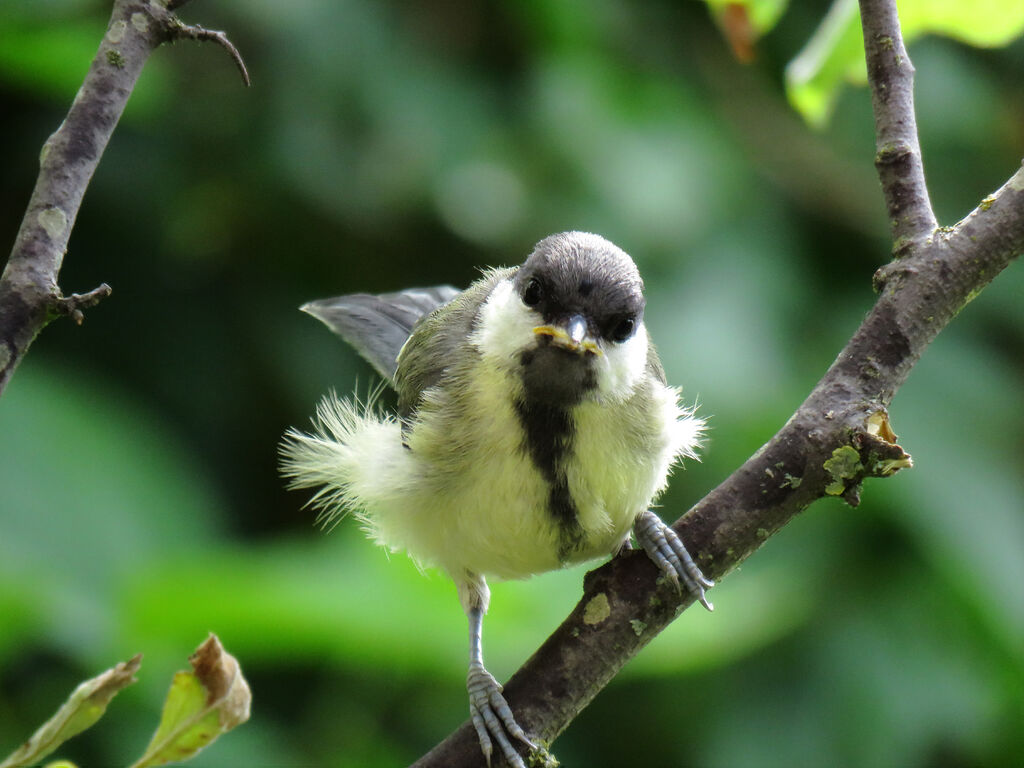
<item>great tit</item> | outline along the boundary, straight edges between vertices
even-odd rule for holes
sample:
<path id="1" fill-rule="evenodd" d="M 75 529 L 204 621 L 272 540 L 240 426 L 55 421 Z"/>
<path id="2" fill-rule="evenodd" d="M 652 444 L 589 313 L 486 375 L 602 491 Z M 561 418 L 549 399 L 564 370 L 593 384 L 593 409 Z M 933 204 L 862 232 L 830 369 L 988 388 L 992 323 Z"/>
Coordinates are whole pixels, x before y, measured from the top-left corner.
<path id="1" fill-rule="evenodd" d="M 520 267 L 488 270 L 464 292 L 447 286 L 377 295 L 357 294 L 315 301 L 301 307 L 355 347 L 398 392 L 397 418 L 370 403 L 328 395 L 319 405 L 311 433 L 290 429 L 281 444 L 281 469 L 293 488 L 318 488 L 311 501 L 326 524 L 352 513 L 376 541 L 392 550 L 404 550 L 419 564 L 441 568 L 453 579 L 469 624 L 469 670 L 467 680 L 471 718 L 489 764 L 494 740 L 511 766 L 524 766 L 511 740 L 534 746 L 513 715 L 496 680 L 484 667 L 481 644 L 482 620 L 490 602 L 486 578 L 518 579 L 618 552 L 631 533 L 670 580 L 689 589 L 710 610 L 705 590 L 711 587 L 675 533 L 649 509 L 682 457 L 695 457 L 705 424 L 669 385 L 643 321 L 645 303 L 642 280 L 631 257 L 608 240 L 590 233 L 566 232 L 542 239 Z"/>

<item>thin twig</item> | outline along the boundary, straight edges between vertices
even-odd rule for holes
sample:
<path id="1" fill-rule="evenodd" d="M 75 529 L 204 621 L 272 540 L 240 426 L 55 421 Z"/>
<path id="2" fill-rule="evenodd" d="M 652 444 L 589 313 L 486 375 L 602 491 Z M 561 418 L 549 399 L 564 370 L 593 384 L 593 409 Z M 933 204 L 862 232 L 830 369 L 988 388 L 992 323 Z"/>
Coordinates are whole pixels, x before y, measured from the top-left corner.
<path id="1" fill-rule="evenodd" d="M 234 61 L 240 73 L 244 83 L 248 88 L 251 84 L 251 80 L 242 56 L 223 31 L 210 30 L 197 25 L 187 25 L 180 23 L 172 29 L 172 36 L 177 39 L 189 39 L 202 42 L 207 41 L 216 43 L 225 49 Z"/>
<path id="2" fill-rule="evenodd" d="M 111 296 L 112 290 L 108 284 L 102 283 L 101 285 L 85 294 L 73 294 L 69 296 L 54 297 L 50 308 L 55 314 L 70 316 L 77 325 L 81 325 L 84 319 L 82 310 L 93 307 L 103 299 Z"/>
<path id="3" fill-rule="evenodd" d="M 896 256 L 904 255 L 910 245 L 926 240 L 938 226 L 930 201 L 925 179 L 916 123 L 913 94 L 914 68 L 904 46 L 895 2 L 891 0 L 860 0 L 863 35 L 875 122 L 877 152 L 875 164 L 882 185 L 893 237 L 893 251 Z"/>

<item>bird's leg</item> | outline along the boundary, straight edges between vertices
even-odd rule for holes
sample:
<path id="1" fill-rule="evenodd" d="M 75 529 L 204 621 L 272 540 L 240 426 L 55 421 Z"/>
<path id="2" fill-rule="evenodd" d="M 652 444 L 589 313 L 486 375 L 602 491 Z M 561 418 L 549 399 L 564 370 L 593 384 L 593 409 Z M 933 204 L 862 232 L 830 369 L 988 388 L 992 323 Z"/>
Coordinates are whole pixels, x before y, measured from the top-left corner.
<path id="1" fill-rule="evenodd" d="M 467 573 L 467 579 L 459 584 L 459 595 L 468 619 L 469 631 L 470 661 L 467 682 L 471 718 L 487 763 L 491 765 L 492 739 L 497 742 L 508 764 L 514 768 L 526 768 L 523 760 L 512 745 L 509 736 L 518 739 L 534 750 L 535 746 L 516 722 L 513 713 L 501 693 L 502 688 L 484 666 L 481 641 L 483 616 L 486 611 L 489 600 L 489 591 L 482 576 Z"/>
<path id="2" fill-rule="evenodd" d="M 704 576 L 673 529 L 667 525 L 652 511 L 646 510 L 636 520 L 633 530 L 637 540 L 654 562 L 680 590 L 683 583 L 710 612 L 714 606 L 706 599 L 705 590 L 714 586 L 714 582 Z"/>

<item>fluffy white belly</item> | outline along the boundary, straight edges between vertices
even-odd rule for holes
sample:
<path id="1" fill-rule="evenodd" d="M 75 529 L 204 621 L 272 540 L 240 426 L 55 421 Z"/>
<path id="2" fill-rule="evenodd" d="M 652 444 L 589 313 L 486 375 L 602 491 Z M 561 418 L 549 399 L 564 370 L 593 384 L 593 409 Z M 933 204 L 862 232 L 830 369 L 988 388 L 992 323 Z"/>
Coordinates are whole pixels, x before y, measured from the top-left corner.
<path id="1" fill-rule="evenodd" d="M 425 403 L 403 449 L 397 424 L 392 422 L 387 447 L 379 445 L 382 455 L 372 463 L 392 469 L 356 490 L 363 518 L 381 544 L 406 551 L 422 564 L 440 566 L 456 577 L 465 571 L 501 578 L 520 578 L 613 553 L 628 534 L 632 523 L 662 487 L 674 456 L 664 422 L 648 418 L 645 423 L 625 423 L 622 411 L 589 401 L 572 409 L 572 439 L 560 469 L 572 501 L 576 525 L 568 526 L 550 508 L 551 483 L 531 460 L 520 421 L 510 398 L 493 397 L 486 393 L 508 391 L 508 387 L 489 387 L 484 383 L 459 403 L 436 391 Z M 488 415 L 486 423 L 461 417 L 462 408 Z"/>
<path id="2" fill-rule="evenodd" d="M 458 580 L 467 572 L 501 578 L 522 578 L 614 552 L 628 533 L 633 522 L 664 487 L 671 466 L 680 455 L 692 454 L 703 423 L 678 404 L 676 391 L 649 379 L 641 409 L 622 402 L 609 405 L 590 400 L 572 408 L 570 439 L 558 465 L 559 477 L 572 503 L 571 525 L 551 512 L 551 483 L 532 460 L 523 428 L 506 384 L 480 376 L 473 387 L 456 388 L 457 399 L 439 388 L 428 390 L 410 433 L 404 437 L 398 421 L 359 404 L 330 397 L 320 404 L 315 435 L 292 432 L 286 468 L 301 487 L 322 487 L 313 499 L 329 521 L 351 511 L 362 522 L 372 537 L 392 550 L 403 550 L 423 565 L 442 567 Z"/>

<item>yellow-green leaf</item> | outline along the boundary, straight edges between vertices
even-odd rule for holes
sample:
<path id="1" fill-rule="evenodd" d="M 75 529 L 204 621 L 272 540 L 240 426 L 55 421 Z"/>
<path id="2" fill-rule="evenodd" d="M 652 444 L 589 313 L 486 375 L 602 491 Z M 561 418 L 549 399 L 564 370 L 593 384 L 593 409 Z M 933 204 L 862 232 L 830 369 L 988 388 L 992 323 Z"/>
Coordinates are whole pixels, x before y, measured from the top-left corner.
<path id="1" fill-rule="evenodd" d="M 866 68 L 857 0 L 835 0 L 818 28 L 798 55 L 787 66 L 785 75 L 787 95 L 792 105 L 810 125 L 819 129 L 826 124 L 831 113 L 840 85 L 847 79 L 866 81 Z"/>
<path id="2" fill-rule="evenodd" d="M 248 719 L 250 710 L 251 694 L 236 659 L 225 651 L 216 636 L 212 634 L 189 659 L 193 668 L 191 672 L 182 671 L 175 674 L 164 707 L 159 725 L 143 756 L 132 767 L 145 768 L 186 760 L 211 743 L 220 735 Z"/>
<path id="3" fill-rule="evenodd" d="M 840 88 L 847 82 L 862 84 L 866 82 L 866 68 L 858 4 L 856 0 L 834 0 L 827 14 L 811 38 L 786 69 L 786 90 L 791 103 L 810 125 L 821 128 L 828 120 Z M 1006 45 L 1024 32 L 1024 4 L 1016 0 L 976 0 L 968 3 L 961 0 L 899 0 L 898 5 L 902 34 L 906 45 L 926 34 L 944 35 L 976 47 L 994 47 Z"/>
<path id="4" fill-rule="evenodd" d="M 1024 32 L 1024 5 L 1016 0 L 973 0 L 966 2 L 959 0 L 899 0 L 898 8 L 905 41 L 930 33 L 945 35 L 975 47 L 999 47 L 1010 43 Z"/>
<path id="5" fill-rule="evenodd" d="M 34 733 L 31 737 L 0 764 L 0 768 L 14 768 L 38 763 L 64 742 L 91 726 L 102 716 L 111 699 L 122 689 L 135 681 L 134 674 L 140 666 L 142 657 L 140 653 L 128 661 L 123 662 L 95 677 L 80 684 L 56 713 Z"/>
<path id="6" fill-rule="evenodd" d="M 789 0 L 705 0 L 725 39 L 730 43 L 736 58 L 743 62 L 751 62 L 756 56 L 756 42 L 777 23 Z"/>
<path id="7" fill-rule="evenodd" d="M 705 0 L 713 13 L 717 15 L 725 12 L 728 7 L 742 7 L 746 10 L 752 26 L 758 35 L 763 35 L 772 29 L 785 10 L 789 0 Z"/>

